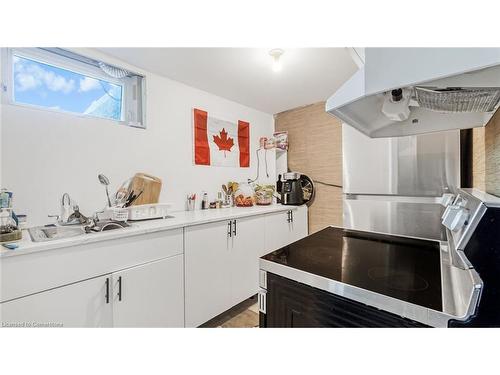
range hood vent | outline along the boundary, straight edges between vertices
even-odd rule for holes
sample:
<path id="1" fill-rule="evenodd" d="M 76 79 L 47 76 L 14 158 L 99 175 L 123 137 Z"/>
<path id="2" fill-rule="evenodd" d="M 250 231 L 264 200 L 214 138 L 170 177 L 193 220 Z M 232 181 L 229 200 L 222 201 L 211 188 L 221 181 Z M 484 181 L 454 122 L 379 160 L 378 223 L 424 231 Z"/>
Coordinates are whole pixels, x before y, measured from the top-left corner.
<path id="1" fill-rule="evenodd" d="M 326 102 L 326 110 L 348 125 L 373 138 L 414 135 L 447 130 L 472 128 L 486 125 L 500 105 L 500 48 L 366 48 L 365 53 L 365 64 Z"/>
<path id="2" fill-rule="evenodd" d="M 475 112 L 491 112 L 495 110 L 500 100 L 500 88 L 447 88 L 443 89 L 423 87 L 415 87 L 416 100 L 420 107 L 434 111 L 452 113 Z"/>

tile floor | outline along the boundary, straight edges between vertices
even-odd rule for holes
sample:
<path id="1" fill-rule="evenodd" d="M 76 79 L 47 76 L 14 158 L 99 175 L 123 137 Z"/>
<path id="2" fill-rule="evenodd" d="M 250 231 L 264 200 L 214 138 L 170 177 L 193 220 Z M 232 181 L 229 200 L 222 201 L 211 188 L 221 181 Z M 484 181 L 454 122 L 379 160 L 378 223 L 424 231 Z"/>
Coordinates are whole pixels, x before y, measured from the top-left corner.
<path id="1" fill-rule="evenodd" d="M 255 296 L 243 302 L 209 321 L 200 327 L 207 328 L 254 328 L 259 326 L 259 314 L 257 302 L 257 297 Z"/>

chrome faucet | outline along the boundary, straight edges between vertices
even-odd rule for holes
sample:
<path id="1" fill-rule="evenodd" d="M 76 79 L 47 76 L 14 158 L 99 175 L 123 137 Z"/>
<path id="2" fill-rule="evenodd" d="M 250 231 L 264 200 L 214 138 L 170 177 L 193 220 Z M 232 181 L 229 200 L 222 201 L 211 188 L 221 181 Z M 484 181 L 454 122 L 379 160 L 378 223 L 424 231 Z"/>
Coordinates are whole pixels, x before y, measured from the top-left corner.
<path id="1" fill-rule="evenodd" d="M 61 200 L 60 215 L 49 215 L 47 217 L 56 218 L 57 222 L 63 225 L 75 224 L 75 225 L 79 224 L 82 225 L 88 223 L 89 219 L 81 213 L 77 204 L 71 205 L 71 199 L 68 193 L 63 193 Z"/>

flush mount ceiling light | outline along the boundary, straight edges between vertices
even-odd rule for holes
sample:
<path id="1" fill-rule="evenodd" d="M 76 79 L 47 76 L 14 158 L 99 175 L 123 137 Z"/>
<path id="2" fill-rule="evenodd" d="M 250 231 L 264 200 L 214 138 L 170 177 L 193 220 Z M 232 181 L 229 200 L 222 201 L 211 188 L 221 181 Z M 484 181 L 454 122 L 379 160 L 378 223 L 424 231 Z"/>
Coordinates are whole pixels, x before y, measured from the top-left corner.
<path id="1" fill-rule="evenodd" d="M 277 48 L 269 51 L 269 55 L 273 58 L 273 71 L 277 72 L 281 70 L 282 65 L 281 64 L 281 56 L 283 55 L 284 51 L 285 50 Z"/>

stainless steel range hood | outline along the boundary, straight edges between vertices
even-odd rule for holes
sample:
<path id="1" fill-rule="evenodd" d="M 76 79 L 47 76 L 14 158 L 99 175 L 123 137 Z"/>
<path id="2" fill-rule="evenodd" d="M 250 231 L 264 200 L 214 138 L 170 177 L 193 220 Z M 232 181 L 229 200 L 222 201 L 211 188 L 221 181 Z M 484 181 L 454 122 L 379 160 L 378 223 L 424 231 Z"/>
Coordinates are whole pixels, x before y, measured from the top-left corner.
<path id="1" fill-rule="evenodd" d="M 372 138 L 412 135 L 454 129 L 461 129 L 485 126 L 500 104 L 500 48 L 366 48 L 365 53 L 365 64 L 326 102 L 326 111 Z"/>

